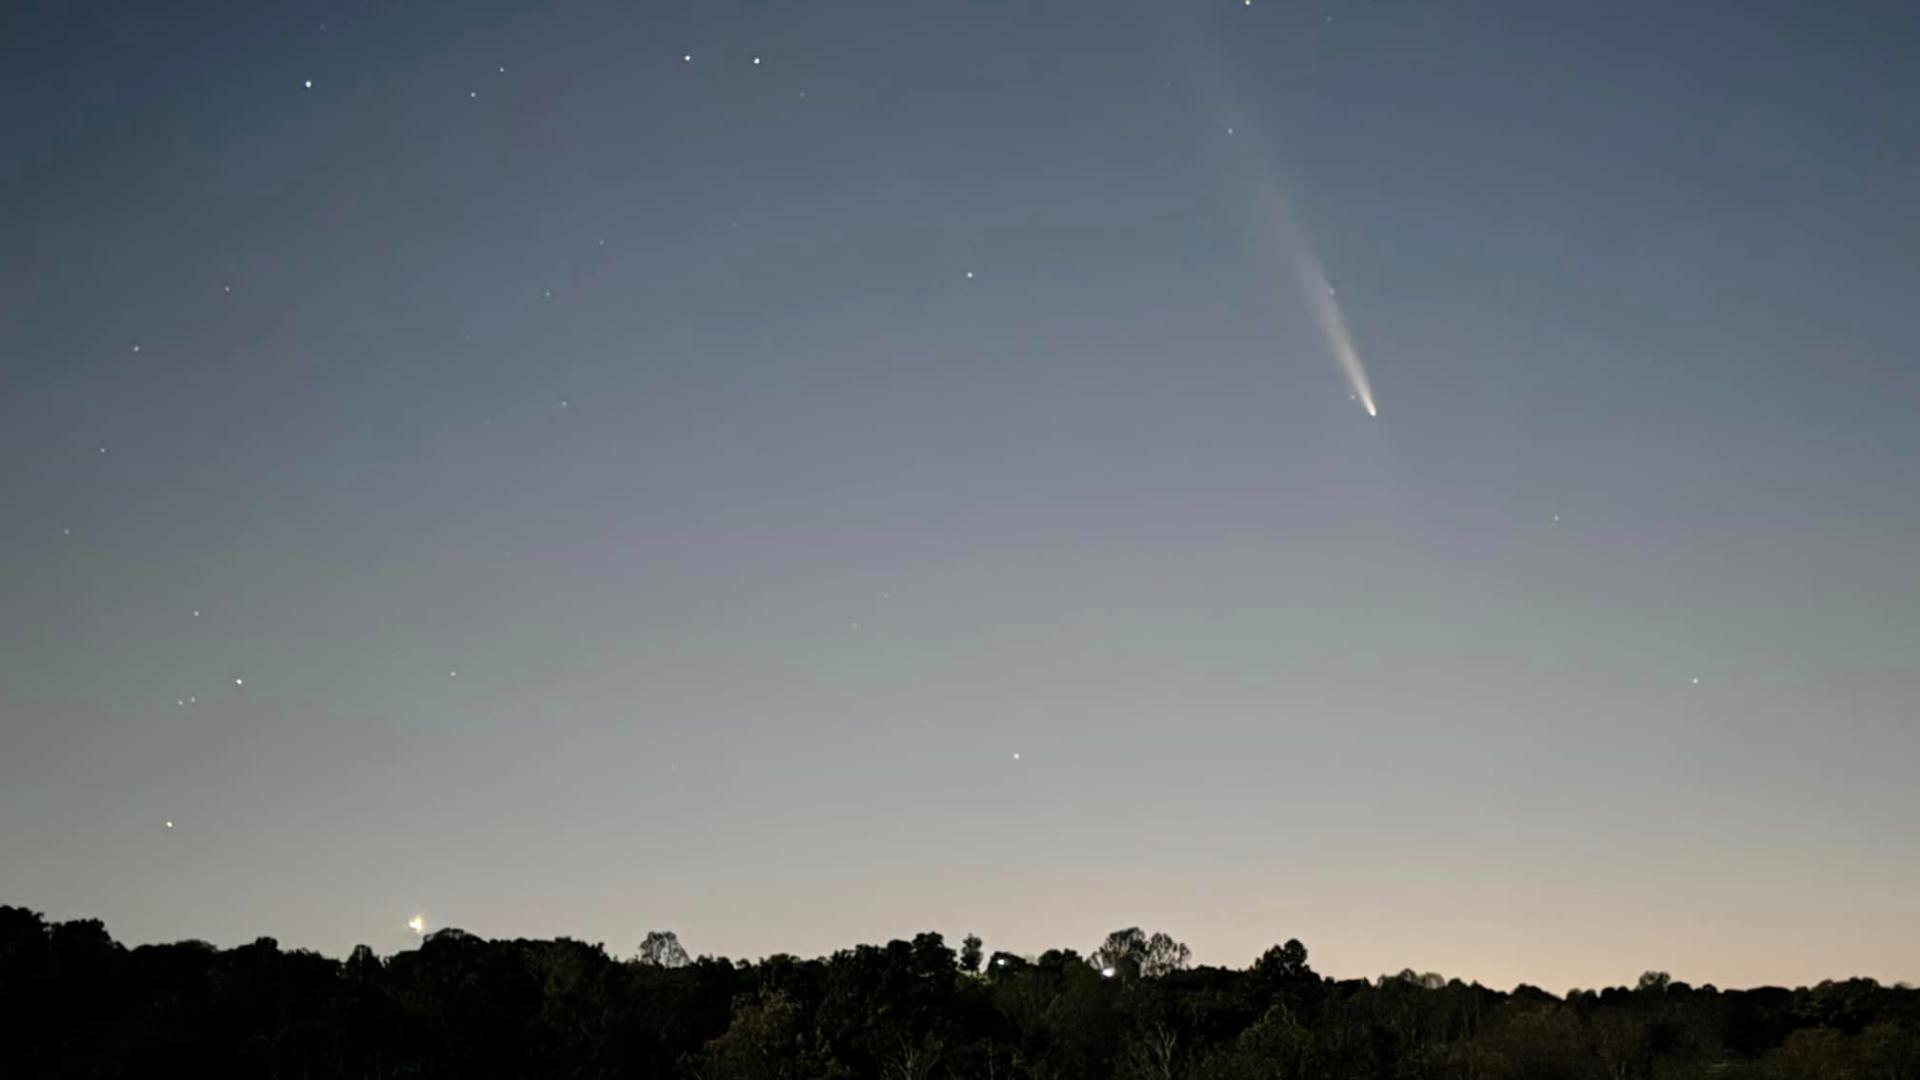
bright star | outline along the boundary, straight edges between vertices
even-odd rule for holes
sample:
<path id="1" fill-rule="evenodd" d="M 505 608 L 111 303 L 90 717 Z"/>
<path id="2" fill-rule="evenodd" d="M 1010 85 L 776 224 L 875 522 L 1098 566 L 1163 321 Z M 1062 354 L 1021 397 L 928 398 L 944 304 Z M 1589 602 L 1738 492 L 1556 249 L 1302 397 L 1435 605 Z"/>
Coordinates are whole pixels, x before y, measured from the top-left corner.
<path id="1" fill-rule="evenodd" d="M 406 924 L 409 930 L 417 936 L 424 936 L 426 923 L 423 915 L 417 914 L 409 919 Z"/>

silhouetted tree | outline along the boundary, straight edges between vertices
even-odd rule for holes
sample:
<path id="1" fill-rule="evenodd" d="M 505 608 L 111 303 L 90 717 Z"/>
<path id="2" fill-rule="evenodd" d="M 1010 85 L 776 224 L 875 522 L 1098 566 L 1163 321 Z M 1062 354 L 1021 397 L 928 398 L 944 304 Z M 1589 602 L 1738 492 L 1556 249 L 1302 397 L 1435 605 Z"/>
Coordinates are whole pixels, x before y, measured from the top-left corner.
<path id="1" fill-rule="evenodd" d="M 637 959 L 641 964 L 671 969 L 686 966 L 691 960 L 673 931 L 649 931 L 639 946 Z"/>
<path id="2" fill-rule="evenodd" d="M 972 973 L 980 972 L 983 956 L 983 940 L 976 935 L 970 933 L 963 938 L 962 946 L 959 956 L 959 963 L 962 970 Z"/>
<path id="3" fill-rule="evenodd" d="M 1159 931 L 1149 937 L 1138 926 L 1111 932 L 1089 959 L 1094 968 L 1124 978 L 1137 976 L 1155 978 L 1186 967 L 1190 958 L 1190 948 Z"/>

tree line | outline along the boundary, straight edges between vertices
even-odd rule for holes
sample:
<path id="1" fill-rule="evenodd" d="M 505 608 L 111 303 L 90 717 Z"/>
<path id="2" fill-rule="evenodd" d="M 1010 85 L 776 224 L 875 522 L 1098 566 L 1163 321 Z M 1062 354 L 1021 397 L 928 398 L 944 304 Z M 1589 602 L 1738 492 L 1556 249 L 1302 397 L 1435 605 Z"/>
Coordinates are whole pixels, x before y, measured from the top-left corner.
<path id="1" fill-rule="evenodd" d="M 96 920 L 49 922 L 31 910 L 0 905 L 0 1077 L 652 1077 L 694 1080 L 1096 1080 L 1589 1080 L 1920 1080 L 1920 991 L 1859 978 L 1807 987 L 1722 990 L 1648 973 L 1634 986 L 1556 995 L 1526 985 L 1508 992 L 1411 970 L 1374 979 L 1335 980 L 1314 973 L 1298 940 L 1272 947 L 1244 970 L 1191 965 L 1188 948 L 1165 934 L 1118 930 L 1087 955 L 1057 948 L 1034 957 L 992 952 L 970 934 L 956 951 L 937 932 L 807 959 L 781 954 L 752 962 L 690 956 L 670 932 L 650 933 L 633 959 L 615 959 L 602 946 L 571 940 L 489 940 L 452 929 L 428 935 L 419 948 L 385 958 L 360 945 L 344 961 L 280 946 L 270 937 L 228 950 L 195 941 L 125 948 Z"/>

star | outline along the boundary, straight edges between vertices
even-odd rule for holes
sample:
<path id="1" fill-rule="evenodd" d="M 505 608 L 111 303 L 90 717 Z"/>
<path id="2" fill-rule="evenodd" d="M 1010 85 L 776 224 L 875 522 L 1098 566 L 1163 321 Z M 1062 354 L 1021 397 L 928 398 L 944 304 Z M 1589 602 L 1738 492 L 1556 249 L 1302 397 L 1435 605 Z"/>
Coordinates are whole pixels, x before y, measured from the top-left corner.
<path id="1" fill-rule="evenodd" d="M 1021 760 L 1021 754 L 1018 752 L 1014 752 L 1012 755 L 1012 759 L 1015 761 Z"/>
<path id="2" fill-rule="evenodd" d="M 188 701 L 188 705 L 197 704 L 197 697 L 193 696 L 189 696 Z"/>
<path id="3" fill-rule="evenodd" d="M 449 678 L 457 677 L 457 671 L 449 671 Z"/>
<path id="4" fill-rule="evenodd" d="M 1554 514 L 1551 519 L 1556 523 L 1561 522 L 1561 516 L 1558 514 Z"/>
<path id="5" fill-rule="evenodd" d="M 972 271 L 965 272 L 965 279 L 972 280 L 975 276 Z"/>
<path id="6" fill-rule="evenodd" d="M 141 346 L 137 343 L 132 346 L 132 351 L 135 353 L 139 353 L 141 350 Z"/>
<path id="7" fill-rule="evenodd" d="M 477 98 L 477 91 L 470 91 L 469 95 L 470 99 Z"/>
<path id="8" fill-rule="evenodd" d="M 107 448 L 103 446 L 99 448 L 99 454 L 107 454 Z"/>
<path id="9" fill-rule="evenodd" d="M 304 88 L 309 89 L 313 88 L 313 84 L 312 80 L 308 79 L 309 80 L 304 80 L 303 84 Z"/>
<path id="10" fill-rule="evenodd" d="M 174 829 L 174 822 L 170 820 L 166 820 L 164 824 L 166 829 Z"/>
<path id="11" fill-rule="evenodd" d="M 244 685 L 244 682 L 242 678 L 235 678 L 234 683 L 236 687 L 240 687 Z"/>
<path id="12" fill-rule="evenodd" d="M 500 73 L 505 73 L 507 69 L 503 66 L 499 66 L 497 71 Z"/>
<path id="13" fill-rule="evenodd" d="M 553 294 L 551 290 L 544 290 L 544 294 L 545 298 L 552 298 Z"/>
<path id="14" fill-rule="evenodd" d="M 760 65 L 762 61 L 761 57 L 757 56 L 753 56 L 751 61 L 753 65 Z"/>
<path id="15" fill-rule="evenodd" d="M 223 292 L 230 294 L 232 290 L 230 284 L 223 284 Z"/>
<path id="16" fill-rule="evenodd" d="M 416 914 L 407 920 L 406 927 L 417 936 L 424 936 L 425 928 L 425 920 L 423 915 Z"/>
<path id="17" fill-rule="evenodd" d="M 185 707 L 186 703 L 184 699 L 177 699 L 176 705 L 180 707 Z"/>
<path id="18" fill-rule="evenodd" d="M 1699 677 L 1693 677 L 1691 680 L 1692 685 L 1699 685 L 1701 681 Z"/>
<path id="19" fill-rule="evenodd" d="M 692 59 L 691 53 L 687 54 L 683 54 L 682 59 L 683 63 L 690 63 Z"/>
<path id="20" fill-rule="evenodd" d="M 569 402 L 566 400 L 561 400 L 559 403 L 559 407 L 564 408 L 568 407 Z"/>
<path id="21" fill-rule="evenodd" d="M 201 614 L 200 610 L 196 609 L 192 611 L 192 617 L 198 618 Z"/>

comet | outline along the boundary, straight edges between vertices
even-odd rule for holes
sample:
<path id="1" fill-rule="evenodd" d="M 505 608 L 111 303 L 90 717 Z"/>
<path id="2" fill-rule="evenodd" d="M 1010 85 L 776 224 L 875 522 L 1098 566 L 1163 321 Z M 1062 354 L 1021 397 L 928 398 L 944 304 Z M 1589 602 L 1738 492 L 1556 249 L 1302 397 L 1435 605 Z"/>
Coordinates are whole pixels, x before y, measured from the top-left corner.
<path id="1" fill-rule="evenodd" d="M 1280 186 L 1269 178 L 1260 183 L 1255 201 L 1264 227 L 1265 249 L 1290 265 L 1292 275 L 1328 348 L 1336 360 L 1353 397 L 1371 418 L 1379 415 L 1368 374 L 1337 295 L 1319 259 L 1309 232 L 1297 221 Z"/>
<path id="2" fill-rule="evenodd" d="M 1158 18 L 1166 20 L 1155 30 L 1181 46 L 1202 127 L 1226 134 L 1214 145 L 1226 174 L 1243 182 L 1250 202 L 1251 238 L 1264 272 L 1282 281 L 1290 277 L 1300 290 L 1321 338 L 1336 361 L 1353 399 L 1373 418 L 1380 414 L 1363 358 L 1337 294 L 1322 265 L 1310 230 L 1296 215 L 1283 178 L 1286 173 L 1271 141 L 1261 134 L 1259 119 L 1242 104 L 1259 96 L 1250 86 L 1236 87 L 1230 56 L 1214 42 L 1208 28 L 1176 13 L 1189 5 L 1148 5 Z"/>
<path id="3" fill-rule="evenodd" d="M 1296 262 L 1296 273 L 1313 309 L 1315 318 L 1355 397 L 1370 417 L 1377 417 L 1378 413 L 1368 375 L 1350 331 L 1335 290 L 1328 281 L 1322 267 L 1309 249 L 1303 248 Z"/>

